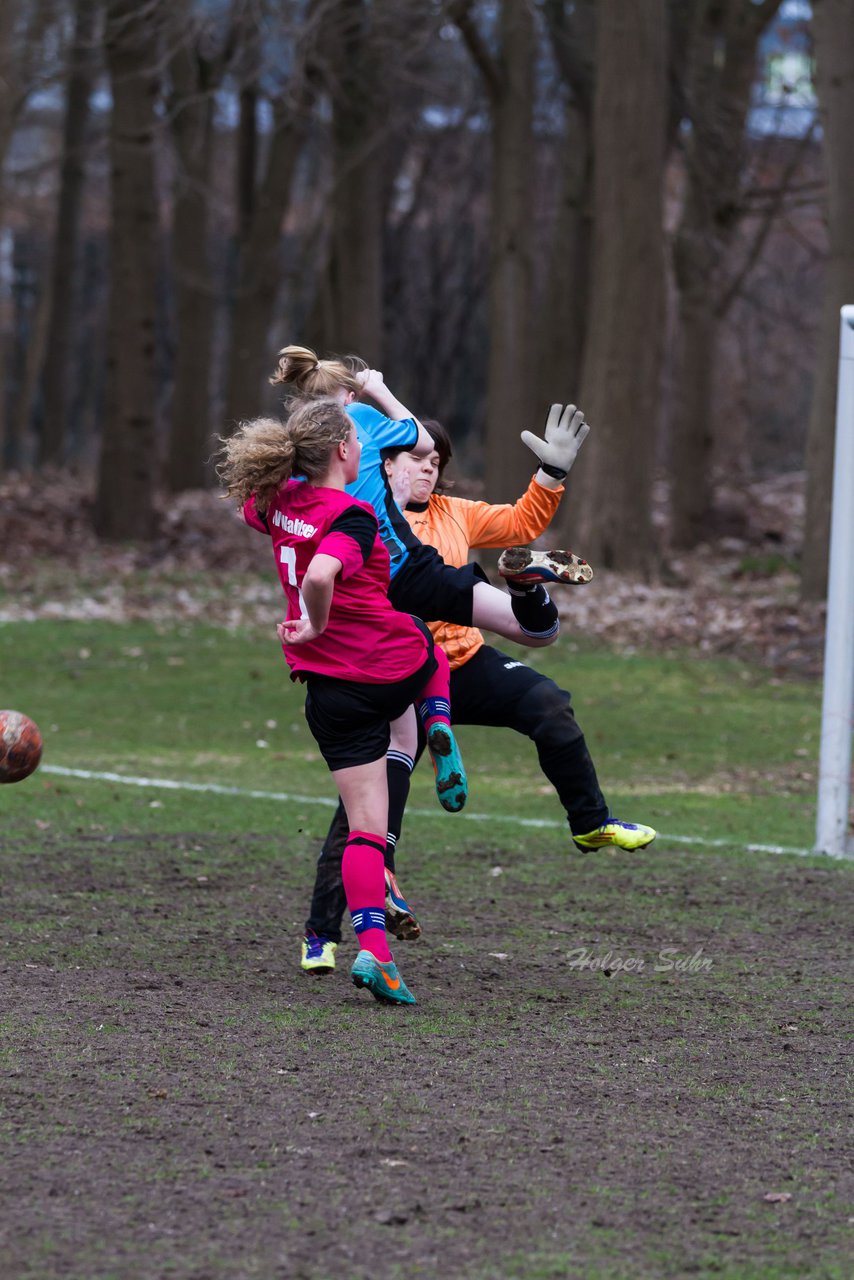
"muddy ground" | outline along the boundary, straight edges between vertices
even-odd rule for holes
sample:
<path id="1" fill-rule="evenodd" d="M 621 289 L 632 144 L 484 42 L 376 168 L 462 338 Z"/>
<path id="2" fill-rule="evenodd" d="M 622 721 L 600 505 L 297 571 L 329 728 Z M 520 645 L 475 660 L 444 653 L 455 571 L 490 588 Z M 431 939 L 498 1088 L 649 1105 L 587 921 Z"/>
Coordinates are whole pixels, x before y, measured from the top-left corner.
<path id="1" fill-rule="evenodd" d="M 420 1003 L 413 1010 L 381 1007 L 347 981 L 355 946 L 346 938 L 334 976 L 308 979 L 298 969 L 300 922 L 311 875 L 311 850 L 192 834 L 178 839 L 80 836 L 0 840 L 0 1058 L 2 1062 L 0 1274 L 10 1280 L 255 1277 L 843 1277 L 850 1273 L 851 1171 L 845 1081 L 850 1065 L 852 870 L 829 863 L 671 851 L 646 858 L 567 858 L 471 846 L 455 866 L 438 869 L 416 848 L 403 880 L 425 919 L 425 936 L 416 944 L 396 944 L 396 959 Z"/>

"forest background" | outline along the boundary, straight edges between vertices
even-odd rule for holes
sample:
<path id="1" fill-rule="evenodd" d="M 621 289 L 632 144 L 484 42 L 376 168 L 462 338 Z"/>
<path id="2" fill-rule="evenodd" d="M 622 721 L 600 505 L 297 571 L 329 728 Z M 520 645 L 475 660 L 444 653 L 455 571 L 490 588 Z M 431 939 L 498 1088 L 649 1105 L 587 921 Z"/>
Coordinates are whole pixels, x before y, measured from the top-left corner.
<path id="1" fill-rule="evenodd" d="M 854 300 L 854 173 L 848 163 L 854 113 L 854 7 L 846 0 L 412 0 L 5 0 L 0 10 L 0 446 L 10 518 L 17 486 L 89 486 L 93 533 L 106 542 L 155 540 L 164 495 L 212 488 L 214 437 L 277 403 L 267 380 L 278 348 L 292 341 L 364 356 L 420 415 L 442 418 L 457 439 L 460 464 L 492 501 L 516 498 L 532 468 L 518 431 L 540 428 L 550 401 L 577 401 L 595 427 L 573 474 L 573 493 L 557 531 L 596 564 L 659 580 L 675 557 L 746 528 L 756 487 L 783 478 L 783 502 L 765 534 L 770 555 L 799 530 L 791 558 L 805 601 L 825 594 L 840 305 Z"/>

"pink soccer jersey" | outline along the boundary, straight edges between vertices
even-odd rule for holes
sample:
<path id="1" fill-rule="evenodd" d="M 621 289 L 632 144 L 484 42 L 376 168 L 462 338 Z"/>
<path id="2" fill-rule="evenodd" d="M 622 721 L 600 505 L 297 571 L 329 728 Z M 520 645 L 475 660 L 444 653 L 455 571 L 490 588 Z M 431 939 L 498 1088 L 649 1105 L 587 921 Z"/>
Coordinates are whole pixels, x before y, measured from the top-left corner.
<path id="1" fill-rule="evenodd" d="M 336 489 L 315 486 L 306 481 L 290 480 L 279 490 L 263 518 L 258 515 L 251 497 L 243 507 L 244 520 L 255 529 L 270 535 L 279 577 L 288 602 L 288 618 L 304 615 L 300 588 L 312 557 L 320 551 L 341 560 L 342 569 L 335 582 L 327 629 L 314 641 L 282 648 L 294 678 L 305 672 L 372 684 L 404 680 L 421 666 L 427 657 L 428 639 L 410 615 L 396 611 L 388 600 L 389 556 L 378 535 L 376 515 L 370 505 Z M 337 520 L 344 524 L 354 513 L 366 513 L 373 527 L 374 537 L 366 556 L 359 541 L 343 529 L 330 528 Z M 364 530 L 366 521 L 356 516 Z"/>

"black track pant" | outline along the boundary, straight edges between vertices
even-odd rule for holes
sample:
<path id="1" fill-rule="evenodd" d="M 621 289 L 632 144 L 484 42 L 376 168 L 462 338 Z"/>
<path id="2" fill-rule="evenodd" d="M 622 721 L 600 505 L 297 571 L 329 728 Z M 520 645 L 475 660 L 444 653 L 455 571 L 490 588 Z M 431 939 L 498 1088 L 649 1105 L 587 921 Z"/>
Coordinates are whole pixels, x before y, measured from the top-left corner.
<path id="1" fill-rule="evenodd" d="M 450 691 L 453 723 L 511 728 L 533 740 L 542 770 L 555 789 L 565 809 L 572 833 L 585 834 L 605 822 L 609 814 L 585 740 L 572 711 L 570 694 L 545 675 L 485 644 L 466 664 L 451 673 Z M 341 922 L 346 906 L 341 877 L 341 862 L 348 832 L 346 816 L 340 803 L 318 859 L 314 893 L 306 928 L 340 942 Z"/>

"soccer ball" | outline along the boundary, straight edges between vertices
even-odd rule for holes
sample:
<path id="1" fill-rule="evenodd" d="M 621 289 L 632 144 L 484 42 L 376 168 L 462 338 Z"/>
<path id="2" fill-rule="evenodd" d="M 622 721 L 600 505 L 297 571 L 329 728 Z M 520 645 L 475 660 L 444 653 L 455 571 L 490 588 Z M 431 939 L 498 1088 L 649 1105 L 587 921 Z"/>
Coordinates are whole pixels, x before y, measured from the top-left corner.
<path id="1" fill-rule="evenodd" d="M 38 767 L 42 753 L 43 743 L 41 734 L 36 724 L 24 714 L 13 710 L 0 710 L 0 784 L 17 782 L 26 778 Z"/>

